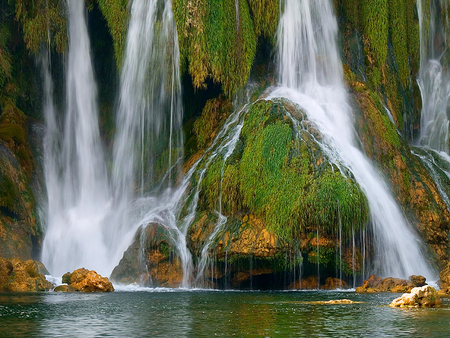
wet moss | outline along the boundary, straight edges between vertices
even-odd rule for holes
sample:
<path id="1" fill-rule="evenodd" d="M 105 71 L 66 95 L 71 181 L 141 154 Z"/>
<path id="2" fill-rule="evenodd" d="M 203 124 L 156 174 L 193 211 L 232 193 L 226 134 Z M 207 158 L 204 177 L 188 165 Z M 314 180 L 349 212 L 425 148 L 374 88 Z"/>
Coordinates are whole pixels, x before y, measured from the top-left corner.
<path id="1" fill-rule="evenodd" d="M 123 60 L 125 48 L 125 41 L 127 25 L 129 16 L 128 7 L 128 0 L 97 0 L 99 7 L 105 18 L 107 22 L 110 33 L 113 40 L 116 62 L 119 69 Z"/>
<path id="2" fill-rule="evenodd" d="M 174 15 L 177 26 L 179 40 L 181 61 L 183 68 L 187 68 L 195 88 L 205 88 L 207 79 L 212 78 L 214 82 L 221 84 L 226 95 L 231 96 L 246 84 L 256 52 L 257 38 L 247 1 L 241 0 L 237 2 L 230 0 L 221 1 L 217 0 L 210 1 L 200 0 L 191 1 L 183 0 L 174 0 L 173 5 Z"/>

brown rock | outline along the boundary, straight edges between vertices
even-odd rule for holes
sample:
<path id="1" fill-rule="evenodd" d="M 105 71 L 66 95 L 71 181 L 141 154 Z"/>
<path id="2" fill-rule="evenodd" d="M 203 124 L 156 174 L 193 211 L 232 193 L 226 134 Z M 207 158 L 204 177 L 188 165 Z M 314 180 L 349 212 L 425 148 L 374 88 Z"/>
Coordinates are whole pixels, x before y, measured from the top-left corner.
<path id="1" fill-rule="evenodd" d="M 344 281 L 340 279 L 331 277 L 328 277 L 325 282 L 325 285 L 324 285 L 320 288 L 326 290 L 345 289 L 348 289 L 348 284 Z"/>
<path id="2" fill-rule="evenodd" d="M 23 261 L 19 259 L 13 259 L 9 260 L 0 258 L 0 291 L 22 292 L 45 291 L 49 290 L 52 286 L 51 283 L 46 280 L 44 275 L 39 272 L 43 265 L 42 263 L 31 260 Z"/>
<path id="3" fill-rule="evenodd" d="M 433 307 L 438 306 L 442 304 L 438 294 L 434 288 L 428 285 L 425 286 L 413 288 L 410 293 L 404 293 L 401 297 L 394 299 L 390 305 L 392 307 Z"/>
<path id="4" fill-rule="evenodd" d="M 362 293 L 373 293 L 388 292 L 397 293 L 410 292 L 414 285 L 411 281 L 397 278 L 389 277 L 383 279 L 380 277 L 375 275 L 371 275 L 368 280 L 364 281 L 362 286 L 357 288 L 355 292 Z M 419 282 L 421 279 L 416 280 Z"/>
<path id="5" fill-rule="evenodd" d="M 310 276 L 305 279 L 302 279 L 293 283 L 289 286 L 290 289 L 307 290 L 312 290 L 317 289 L 319 288 L 319 284 L 317 276 Z"/>
<path id="6" fill-rule="evenodd" d="M 415 287 L 421 287 L 426 285 L 426 278 L 424 276 L 418 275 L 413 275 L 409 277 L 409 279 Z"/>
<path id="7" fill-rule="evenodd" d="M 440 286 L 439 294 L 443 296 L 449 296 L 450 294 L 450 261 L 445 268 L 440 272 L 440 279 L 438 282 L 439 288 Z"/>
<path id="8" fill-rule="evenodd" d="M 76 269 L 73 273 L 66 273 L 63 277 L 63 282 L 70 282 L 69 287 L 70 287 L 77 291 L 84 292 L 110 292 L 114 291 L 112 283 L 105 277 L 103 277 L 92 270 L 91 271 L 84 268 Z"/>

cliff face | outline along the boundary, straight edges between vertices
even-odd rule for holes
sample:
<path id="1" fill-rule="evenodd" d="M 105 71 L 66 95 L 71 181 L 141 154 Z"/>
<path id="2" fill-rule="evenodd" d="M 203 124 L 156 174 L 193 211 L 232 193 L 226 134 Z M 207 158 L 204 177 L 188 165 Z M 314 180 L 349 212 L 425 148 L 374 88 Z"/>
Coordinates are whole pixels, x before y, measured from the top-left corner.
<path id="1" fill-rule="evenodd" d="M 203 156 L 210 157 L 218 150 L 213 143 L 234 110 L 233 102 L 240 98 L 249 79 L 258 88 L 251 105 L 242 116 L 242 132 L 231 155 L 219 155 L 198 168 L 208 168 L 203 175 L 198 170 L 192 177 L 190 193 L 200 184 L 197 213 L 187 238 L 189 250 L 200 260 L 206 253 L 214 262 L 203 273 L 208 280 L 221 285 L 245 286 L 249 279 L 249 261 L 253 276 L 274 276 L 283 271 L 291 271 L 303 260 L 306 271 L 312 275 L 317 266 L 333 275 L 337 265 L 349 278 L 363 270 L 362 249 L 372 250 L 365 244 L 353 245 L 354 237 L 361 239 L 369 221 L 368 201 L 351 175 L 342 175 L 328 160 L 317 143 L 321 135 L 303 112 L 288 101 L 267 101 L 261 95 L 266 88 L 276 83 L 273 58 L 276 31 L 284 5 L 279 0 L 241 0 L 237 1 L 173 0 L 172 4 L 180 48 L 185 110 L 185 171 Z M 345 77 L 354 113 L 355 128 L 365 153 L 382 173 L 406 216 L 428 246 L 432 263 L 444 267 L 450 256 L 450 214 L 439 186 L 418 155 L 425 156 L 421 150 L 410 146 L 418 135 L 422 102 L 417 80 L 420 63 L 420 27 L 416 0 L 334 0 L 339 25 L 340 45 Z M 37 2 L 17 0 L 1 3 L 0 53 L 0 257 L 28 259 L 39 247 L 43 233 L 36 219 L 37 208 L 35 182 L 39 173 L 38 146 L 31 142 L 30 126 L 41 121 L 42 86 L 38 81 L 39 65 L 33 61 L 48 47 L 54 60 L 67 48 L 65 1 L 57 0 Z M 180 263 L 167 238 L 155 236 L 157 224 L 151 230 L 141 232 L 148 242 L 141 251 L 138 237 L 124 256 L 125 267 L 116 272 L 116 280 L 138 281 L 143 269 L 136 261 L 139 255 L 150 269 L 151 278 L 162 286 L 180 284 Z M 105 66 L 115 59 L 115 72 L 119 72 L 123 59 L 129 8 L 127 0 L 88 0 L 89 16 L 111 34 L 107 39 L 91 28 L 93 50 L 108 51 L 96 67 L 98 75 L 106 73 Z M 98 79 L 103 130 L 107 143 L 112 132 L 114 96 L 107 92 L 115 86 Z M 214 233 L 218 207 L 227 219 L 219 231 Z M 291 118 L 294 114 L 301 122 L 302 132 L 297 135 Z M 344 235 L 339 238 L 337 231 L 339 221 Z M 450 184 L 449 178 L 443 175 L 443 186 Z M 423 1 L 423 8 L 430 9 L 430 1 Z M 429 20 L 423 20 L 424 29 L 429 30 Z M 294 246 L 301 248 L 301 254 L 292 251 Z M 209 240 L 207 253 L 201 251 Z"/>

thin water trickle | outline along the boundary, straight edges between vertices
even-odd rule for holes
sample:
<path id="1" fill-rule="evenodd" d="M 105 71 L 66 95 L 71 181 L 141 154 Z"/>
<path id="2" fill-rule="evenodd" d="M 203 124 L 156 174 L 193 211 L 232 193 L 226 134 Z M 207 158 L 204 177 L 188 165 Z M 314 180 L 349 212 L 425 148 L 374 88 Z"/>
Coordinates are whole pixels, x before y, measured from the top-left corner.
<path id="1" fill-rule="evenodd" d="M 407 277 L 412 274 L 422 274 L 433 280 L 434 272 L 429 268 L 421 248 L 421 243 L 402 213 L 382 177 L 358 148 L 353 127 L 352 114 L 343 80 L 342 66 L 336 42 L 337 38 L 337 24 L 331 1 L 326 0 L 316 1 L 300 0 L 302 1 L 286 0 L 285 9 L 278 30 L 278 57 L 280 77 L 280 87 L 273 91 L 269 98 L 285 97 L 297 104 L 307 112 L 308 118 L 314 122 L 324 136 L 321 145 L 322 149 L 329 159 L 340 168 L 348 168 L 365 193 L 369 203 L 376 255 L 373 271 L 384 276 L 392 276 Z"/>

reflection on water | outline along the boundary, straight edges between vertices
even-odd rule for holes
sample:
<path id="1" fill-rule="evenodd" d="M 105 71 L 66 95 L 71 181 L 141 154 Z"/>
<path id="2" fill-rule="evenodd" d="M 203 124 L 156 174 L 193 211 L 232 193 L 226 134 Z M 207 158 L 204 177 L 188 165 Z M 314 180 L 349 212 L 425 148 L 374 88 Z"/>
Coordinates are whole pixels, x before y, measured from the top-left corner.
<path id="1" fill-rule="evenodd" d="M 363 295 L 345 292 L 234 292 L 171 290 L 164 292 L 159 291 L 153 292 L 117 292 L 105 294 L 53 293 L 31 294 L 0 294 L 0 337 L 52 337 L 56 336 L 77 337 L 209 337 L 217 336 L 226 337 L 381 337 L 446 337 L 450 331 L 450 302 L 444 299 L 444 307 L 437 309 L 394 309 L 387 306 L 397 294 Z M 318 304 L 313 302 L 345 298 L 357 302 L 353 304 Z"/>

